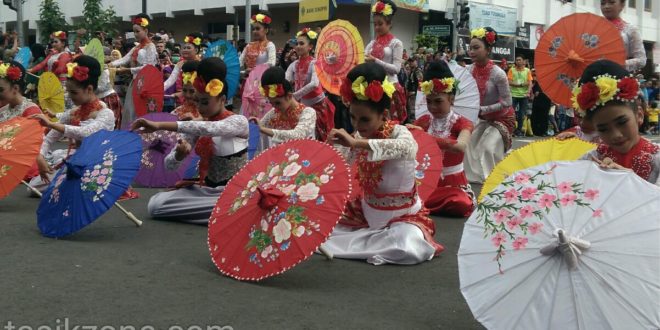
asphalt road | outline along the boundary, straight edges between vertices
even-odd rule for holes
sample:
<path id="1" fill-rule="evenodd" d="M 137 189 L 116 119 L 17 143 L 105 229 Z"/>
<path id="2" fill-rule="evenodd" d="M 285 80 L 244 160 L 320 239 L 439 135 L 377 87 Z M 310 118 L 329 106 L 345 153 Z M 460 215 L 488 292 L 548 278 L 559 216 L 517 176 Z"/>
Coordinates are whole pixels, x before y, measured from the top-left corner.
<path id="1" fill-rule="evenodd" d="M 447 247 L 440 257 L 416 266 L 374 266 L 361 261 L 335 259 L 329 262 L 317 254 L 286 273 L 255 283 L 238 281 L 221 275 L 211 261 L 206 243 L 207 227 L 148 219 L 146 203 L 157 189 L 138 189 L 142 198 L 122 203 L 146 223 L 138 229 L 114 208 L 85 229 L 65 239 L 56 240 L 42 237 L 37 229 L 35 213 L 39 200 L 29 197 L 24 187 L 20 187 L 0 202 L 0 327 L 11 330 L 46 329 L 71 330 L 77 326 L 92 325 L 128 329 L 180 329 L 317 329 L 337 328 L 360 329 L 481 329 L 473 317 L 460 292 L 456 256 L 465 219 L 434 217 L 437 228 L 436 239 Z M 532 140 L 523 138 L 516 141 L 515 148 Z"/>

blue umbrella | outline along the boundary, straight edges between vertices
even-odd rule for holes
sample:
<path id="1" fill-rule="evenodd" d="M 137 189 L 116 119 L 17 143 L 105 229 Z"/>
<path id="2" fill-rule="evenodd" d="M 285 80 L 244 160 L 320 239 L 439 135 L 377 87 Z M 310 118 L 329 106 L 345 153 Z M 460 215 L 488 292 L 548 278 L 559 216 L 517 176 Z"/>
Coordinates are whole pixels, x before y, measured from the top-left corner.
<path id="1" fill-rule="evenodd" d="M 225 62 L 227 69 L 226 82 L 228 85 L 228 91 L 227 98 L 230 99 L 235 95 L 238 87 L 240 75 L 240 69 L 239 56 L 236 50 L 232 44 L 225 40 L 220 40 L 210 43 L 204 55 L 204 58 L 213 57 L 217 57 L 221 59 Z"/>
<path id="2" fill-rule="evenodd" d="M 44 236 L 58 238 L 74 233 L 93 222 L 114 205 L 118 206 L 128 217 L 139 225 L 139 221 L 131 214 L 114 202 L 125 192 L 139 170 L 142 153 L 142 145 L 141 138 L 135 133 L 124 131 L 110 131 L 102 130 L 84 139 L 82 144 L 73 156 L 64 162 L 64 166 L 57 173 L 42 198 L 37 213 L 37 220 L 39 229 Z"/>
<path id="3" fill-rule="evenodd" d="M 250 122 L 249 125 L 248 151 L 248 158 L 249 160 L 253 159 L 259 147 L 260 141 L 260 134 L 259 127 L 257 124 Z"/>
<path id="4" fill-rule="evenodd" d="M 189 165 L 184 174 L 184 179 L 189 179 L 196 178 L 199 176 L 198 171 L 198 169 L 200 158 L 198 155 L 194 154 L 191 159 Z"/>
<path id="5" fill-rule="evenodd" d="M 24 47 L 19 50 L 19 52 L 15 55 L 14 60 L 19 63 L 27 70 L 30 62 L 31 56 L 31 51 L 28 47 Z"/>

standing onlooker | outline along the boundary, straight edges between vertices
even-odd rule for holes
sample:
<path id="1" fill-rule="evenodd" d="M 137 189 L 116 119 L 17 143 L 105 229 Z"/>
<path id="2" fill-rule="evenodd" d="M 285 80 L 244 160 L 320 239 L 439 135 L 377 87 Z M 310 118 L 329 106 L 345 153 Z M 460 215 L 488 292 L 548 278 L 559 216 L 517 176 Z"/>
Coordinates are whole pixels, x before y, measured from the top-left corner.
<path id="1" fill-rule="evenodd" d="M 407 101 L 407 107 L 408 115 L 413 121 L 415 118 L 415 111 L 416 95 L 419 88 L 419 83 L 423 81 L 423 74 L 422 70 L 418 67 L 417 62 L 412 58 L 408 59 L 406 64 L 409 71 L 406 83 Z"/>
<path id="2" fill-rule="evenodd" d="M 176 105 L 176 99 L 174 95 L 176 92 L 176 84 L 174 84 L 164 91 L 163 112 L 169 113 L 175 109 Z M 160 64 L 160 68 L 163 74 L 163 81 L 166 82 L 174 70 L 167 52 L 164 52 L 159 55 Z"/>
<path id="3" fill-rule="evenodd" d="M 514 134 L 517 136 L 523 135 L 522 130 L 524 120 L 528 106 L 528 101 L 531 84 L 533 78 L 531 72 L 531 70 L 525 67 L 525 62 L 523 56 L 520 55 L 516 57 L 515 66 L 508 71 L 508 78 L 512 96 L 513 106 L 516 113 L 517 125 L 516 130 Z M 545 122 L 547 130 L 547 113 Z"/>
<path id="4" fill-rule="evenodd" d="M 660 110 L 658 107 L 658 102 L 656 101 L 652 101 L 651 103 L 651 107 L 647 108 L 648 119 L 651 133 L 656 135 L 660 134 L 660 123 L 659 125 Z"/>

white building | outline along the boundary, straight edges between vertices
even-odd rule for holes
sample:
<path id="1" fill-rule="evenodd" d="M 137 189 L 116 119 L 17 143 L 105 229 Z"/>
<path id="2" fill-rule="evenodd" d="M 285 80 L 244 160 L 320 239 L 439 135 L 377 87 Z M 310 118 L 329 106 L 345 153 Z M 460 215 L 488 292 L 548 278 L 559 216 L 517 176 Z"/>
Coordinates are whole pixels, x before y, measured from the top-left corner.
<path id="1" fill-rule="evenodd" d="M 245 0 L 147 0 L 147 13 L 154 18 L 152 27 L 156 29 L 163 28 L 174 31 L 175 38 L 179 40 L 188 32 L 199 31 L 212 34 L 218 37 L 226 37 L 227 25 L 233 25 L 238 19 L 241 27 L 241 39 L 244 32 Z M 573 0 L 567 3 L 559 0 L 470 0 L 471 3 L 484 3 L 506 7 L 517 8 L 517 24 L 522 27 L 526 23 L 542 25 L 548 27 L 562 17 L 577 12 L 591 12 L 600 15 L 600 0 Z M 274 18 L 270 39 L 280 47 L 301 27 L 298 23 L 298 0 L 252 0 L 253 12 L 260 8 L 269 10 Z M 660 41 L 660 0 L 627 0 L 623 15 L 623 19 L 639 27 L 643 38 L 647 43 L 647 48 Z M 394 23 L 393 33 L 402 40 L 407 48 L 413 48 L 412 40 L 421 30 L 425 14 L 407 10 L 399 10 Z M 369 8 L 365 5 L 350 5 L 340 4 L 334 17 L 350 21 L 358 27 L 365 43 L 369 41 Z M 142 10 L 142 0 L 103 0 L 105 6 L 113 6 L 117 13 L 125 22 L 125 29 L 130 29 L 129 18 Z M 26 0 L 24 4 L 24 27 L 28 29 L 30 36 L 38 39 L 39 9 L 40 0 Z M 83 0 L 58 0 L 68 22 L 72 23 L 81 17 Z M 4 31 L 16 28 L 16 14 L 6 6 L 0 5 L 0 28 Z M 430 10 L 445 12 L 453 7 L 454 0 L 429 0 Z"/>

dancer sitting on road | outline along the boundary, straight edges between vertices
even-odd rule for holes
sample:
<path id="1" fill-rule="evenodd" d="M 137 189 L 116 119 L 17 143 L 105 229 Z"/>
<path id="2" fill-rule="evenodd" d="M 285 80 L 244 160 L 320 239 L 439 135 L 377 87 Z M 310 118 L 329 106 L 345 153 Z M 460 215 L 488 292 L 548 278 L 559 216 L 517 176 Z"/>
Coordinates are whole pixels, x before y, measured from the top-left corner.
<path id="1" fill-rule="evenodd" d="M 595 127 L 602 142 L 596 149 L 585 155 L 582 159 L 595 160 L 602 168 L 621 169 L 630 169 L 644 179 L 656 185 L 660 185 L 660 146 L 640 136 L 638 127 L 643 123 L 644 114 L 635 104 L 639 86 L 637 80 L 633 77 L 621 66 L 608 60 L 600 60 L 589 65 L 585 70 L 580 80 L 579 86 L 573 91 L 574 107 Z"/>
<path id="2" fill-rule="evenodd" d="M 0 123 L 19 116 L 26 117 L 37 114 L 41 114 L 42 112 L 38 105 L 37 105 L 22 95 L 25 89 L 25 80 L 26 72 L 20 63 L 13 61 L 9 63 L 0 64 L 0 103 L 6 104 L 0 108 Z"/>
<path id="3" fill-rule="evenodd" d="M 293 94 L 294 98 L 305 105 L 313 108 L 316 112 L 316 138 L 321 141 L 326 141 L 328 132 L 334 128 L 334 123 L 335 107 L 325 95 L 316 73 L 315 66 L 315 60 L 311 54 L 316 44 L 317 34 L 309 28 L 306 28 L 297 33 L 297 45 L 295 49 L 299 59 L 290 64 L 286 72 L 286 78 L 293 86 L 295 90 Z"/>
<path id="4" fill-rule="evenodd" d="M 473 127 L 472 122 L 451 109 L 456 92 L 457 81 L 455 80 L 451 71 L 444 61 L 439 62 L 431 62 L 424 74 L 424 81 L 421 85 L 421 91 L 425 94 L 428 109 L 431 114 L 423 116 L 408 128 L 420 128 L 435 137 L 438 145 L 443 152 L 443 161 L 442 178 L 438 183 L 437 189 L 425 200 L 425 205 L 433 214 L 461 217 L 469 217 L 476 204 L 474 194 L 467 180 L 463 167 L 464 153 L 468 145 Z"/>
<path id="5" fill-rule="evenodd" d="M 342 146 L 350 162 L 357 162 L 357 176 L 363 195 L 348 203 L 345 213 L 329 239 L 323 246 L 337 258 L 365 259 L 374 265 L 391 264 L 416 264 L 431 259 L 444 250 L 443 246 L 434 241 L 435 226 L 416 191 L 415 175 L 417 144 L 407 128 L 387 119 L 385 112 L 390 108 L 391 99 L 395 92 L 395 87 L 387 79 L 385 69 L 374 63 L 366 63 L 357 66 L 350 71 L 341 89 L 342 98 L 349 103 L 352 122 L 358 133 L 352 136 L 342 129 L 333 129 L 329 135 L 329 140 Z"/>
<path id="6" fill-rule="evenodd" d="M 36 114 L 31 117 L 39 119 L 42 126 L 50 129 L 42 144 L 40 154 L 37 159 L 40 177 L 33 178 L 30 182 L 31 186 L 41 191 L 45 190 L 54 174 L 54 169 L 60 166 L 63 161 L 71 155 L 80 144 L 84 138 L 101 130 L 113 130 L 115 126 L 115 119 L 113 111 L 104 103 L 99 100 L 96 93 L 101 69 L 99 62 L 95 58 L 85 55 L 81 55 L 68 65 L 68 69 L 66 87 L 72 101 L 77 107 L 73 108 L 58 116 L 59 122 L 51 122 L 52 117 L 41 114 Z M 53 144 L 59 141 L 62 136 L 69 139 L 69 150 L 52 150 Z"/>
<path id="7" fill-rule="evenodd" d="M 177 116 L 179 120 L 183 121 L 190 120 L 201 120 L 202 118 L 197 108 L 197 104 L 195 101 L 195 90 L 193 83 L 197 75 L 197 69 L 200 61 L 190 60 L 184 63 L 181 68 L 182 74 L 182 88 L 183 104 L 173 110 L 172 113 Z"/>
<path id="8" fill-rule="evenodd" d="M 191 223 L 206 224 L 215 205 L 226 184 L 247 162 L 248 119 L 241 115 L 236 115 L 225 108 L 227 90 L 226 77 L 226 64 L 218 58 L 213 57 L 204 59 L 199 63 L 193 84 L 195 89 L 195 97 L 197 101 L 197 109 L 205 120 L 201 121 L 155 122 L 140 118 L 133 123 L 132 128 L 141 132 L 150 133 L 159 130 L 175 131 L 183 134 L 178 143 L 164 159 L 168 169 L 175 170 L 193 149 L 200 157 L 199 169 L 200 177 L 198 184 L 192 184 L 172 191 L 160 192 L 151 198 L 148 205 L 148 211 L 153 218 L 182 221 Z"/>
<path id="9" fill-rule="evenodd" d="M 261 78 L 261 89 L 262 95 L 268 99 L 273 108 L 268 112 L 264 116 L 261 120 L 255 117 L 249 118 L 253 122 L 258 123 L 260 132 L 262 135 L 262 151 L 271 146 L 293 139 L 315 138 L 315 129 L 317 120 L 315 108 L 306 106 L 302 103 L 297 102 L 294 97 L 292 85 L 285 78 L 285 71 L 280 67 L 271 67 L 264 72 Z"/>

